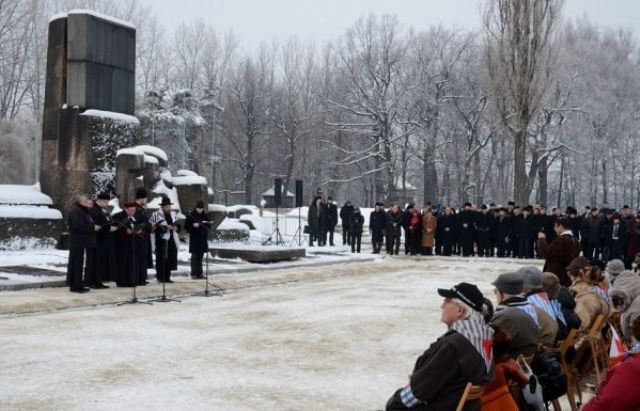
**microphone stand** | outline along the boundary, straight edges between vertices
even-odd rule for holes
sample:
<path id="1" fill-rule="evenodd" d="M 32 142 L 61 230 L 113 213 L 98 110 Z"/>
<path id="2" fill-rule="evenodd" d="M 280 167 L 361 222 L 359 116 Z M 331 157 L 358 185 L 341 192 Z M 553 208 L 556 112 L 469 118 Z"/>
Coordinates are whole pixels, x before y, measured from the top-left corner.
<path id="1" fill-rule="evenodd" d="M 119 306 L 129 304 L 142 304 L 153 305 L 152 302 L 138 300 L 136 292 L 136 284 L 134 281 L 134 285 L 130 288 L 132 288 L 132 295 L 131 299 L 126 301 L 120 302 L 115 305 Z M 130 243 L 129 250 L 131 254 L 129 255 L 133 258 L 135 254 L 134 241 L 133 237 L 129 239 Z M 124 223 L 115 221 L 118 226 L 125 228 L 129 228 Z M 132 236 L 136 234 L 131 234 Z"/>
<path id="2" fill-rule="evenodd" d="M 149 300 L 155 302 L 181 302 L 180 300 L 167 298 L 166 293 L 167 272 L 168 246 L 169 239 L 162 239 L 163 255 L 162 274 L 162 295 L 159 299 Z M 173 233 L 169 232 L 171 238 L 172 234 Z"/>
<path id="3" fill-rule="evenodd" d="M 205 290 L 203 294 L 204 297 L 209 297 L 216 296 L 223 297 L 223 288 L 213 283 L 210 283 L 208 278 L 209 270 L 209 252 L 207 251 L 205 259 L 206 262 L 205 267 Z M 213 287 L 215 291 L 213 294 L 209 290 L 209 286 Z"/>

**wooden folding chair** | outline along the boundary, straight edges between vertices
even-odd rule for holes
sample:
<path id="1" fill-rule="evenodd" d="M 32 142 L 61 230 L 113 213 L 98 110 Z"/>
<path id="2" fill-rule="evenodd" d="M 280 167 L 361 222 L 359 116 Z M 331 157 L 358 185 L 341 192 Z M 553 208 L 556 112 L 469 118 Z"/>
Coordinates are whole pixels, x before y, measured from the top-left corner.
<path id="1" fill-rule="evenodd" d="M 475 386 L 469 382 L 466 386 L 461 397 L 456 409 L 456 411 L 462 411 L 464 407 L 467 402 L 480 399 L 484 391 L 484 388 L 480 386 Z"/>
<path id="2" fill-rule="evenodd" d="M 591 355 L 596 376 L 597 385 L 599 386 L 603 379 L 606 373 L 608 360 L 608 350 L 606 346 L 606 342 L 601 332 L 606 320 L 604 316 L 601 313 L 596 319 L 593 324 L 587 335 L 587 339 L 591 349 Z"/>
<path id="3" fill-rule="evenodd" d="M 581 335 L 579 331 L 573 328 L 559 348 L 562 367 L 566 377 L 567 383 L 567 395 L 569 402 L 572 411 L 578 411 L 579 407 L 578 404 L 582 402 L 582 394 L 580 386 L 580 375 L 573 361 L 568 360 L 568 354 L 570 349 L 573 348 Z M 578 398 L 578 402 L 576 402 L 576 395 Z"/>

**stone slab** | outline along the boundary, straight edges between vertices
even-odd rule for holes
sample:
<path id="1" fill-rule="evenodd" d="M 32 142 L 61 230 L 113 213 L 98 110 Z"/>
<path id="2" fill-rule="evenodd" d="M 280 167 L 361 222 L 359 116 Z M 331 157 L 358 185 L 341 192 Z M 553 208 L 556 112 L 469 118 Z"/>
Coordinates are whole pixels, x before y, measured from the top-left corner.
<path id="1" fill-rule="evenodd" d="M 226 258 L 230 259 L 239 258 L 246 261 L 254 263 L 264 263 L 291 260 L 297 258 L 302 258 L 306 256 L 306 250 L 303 248 L 290 248 L 274 249 L 268 248 L 261 250 L 253 248 L 251 249 L 242 249 L 218 247 L 210 247 L 209 250 L 212 256 L 217 256 L 221 258 Z"/>

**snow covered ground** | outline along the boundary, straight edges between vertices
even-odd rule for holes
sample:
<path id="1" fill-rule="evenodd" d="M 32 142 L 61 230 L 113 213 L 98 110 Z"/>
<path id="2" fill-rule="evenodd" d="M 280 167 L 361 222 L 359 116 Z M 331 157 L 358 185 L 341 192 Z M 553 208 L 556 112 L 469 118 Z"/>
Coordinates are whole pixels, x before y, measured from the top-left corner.
<path id="1" fill-rule="evenodd" d="M 72 309 L 28 315 L 0 315 L 0 409 L 41 410 L 147 410 L 151 409 L 192 410 L 380 410 L 396 388 L 404 385 L 418 355 L 446 329 L 439 321 L 441 300 L 435 290 L 463 281 L 476 282 L 487 297 L 493 299 L 491 281 L 501 272 L 514 270 L 525 261 L 451 257 L 413 258 L 415 257 L 384 257 L 367 262 L 218 275 L 213 279 L 227 290 L 223 298 L 186 297 L 179 303 L 116 306 L 107 302 L 108 298 L 126 290 L 112 289 L 77 296 L 60 289 L 43 289 L 1 293 L 5 301 L 39 300 L 61 303 L 75 299 Z M 93 306 L 94 300 L 100 296 L 104 305 Z"/>

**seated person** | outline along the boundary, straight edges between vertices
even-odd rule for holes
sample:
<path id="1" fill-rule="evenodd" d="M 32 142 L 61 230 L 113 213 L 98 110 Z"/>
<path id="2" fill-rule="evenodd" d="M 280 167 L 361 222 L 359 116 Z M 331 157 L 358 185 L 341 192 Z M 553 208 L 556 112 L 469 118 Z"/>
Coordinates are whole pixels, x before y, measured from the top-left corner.
<path id="1" fill-rule="evenodd" d="M 510 358 L 508 354 L 513 340 L 509 334 L 504 330 L 497 326 L 493 325 L 494 331 L 493 350 L 495 365 L 495 375 L 494 379 L 485 389 L 482 396 L 482 411 L 518 411 L 519 408 L 509 389 L 509 385 L 513 382 L 524 385 L 529 383 L 529 378 L 522 371 L 520 367 L 514 359 Z"/>
<path id="2" fill-rule="evenodd" d="M 636 410 L 640 410 L 640 390 L 636 389 L 630 389 L 634 384 L 640 374 L 640 316 L 632 323 L 632 338 L 633 344 L 630 350 L 624 354 L 619 363 L 609 370 L 604 380 L 597 389 L 597 394 L 582 409 L 582 411 Z"/>
<path id="3" fill-rule="evenodd" d="M 386 407 L 387 411 L 412 409 L 425 411 L 430 410 L 454 410 L 467 384 L 482 385 L 489 383 L 493 378 L 493 356 L 492 349 L 493 329 L 486 325 L 483 318 L 483 295 L 474 284 L 461 283 L 450 289 L 438 289 L 438 293 L 443 297 L 441 321 L 447 325 L 448 331 L 429 347 L 417 360 L 409 382 L 404 388 L 398 389 L 388 401 Z M 469 403 L 472 410 L 481 410 L 480 399 Z"/>
<path id="4" fill-rule="evenodd" d="M 543 346 L 550 347 L 554 346 L 558 337 L 559 329 L 559 321 L 556 317 L 547 294 L 543 289 L 542 284 L 542 273 L 536 266 L 525 266 L 520 268 L 517 272 L 523 276 L 524 284 L 523 292 L 528 301 L 532 304 L 536 312 L 538 323 L 540 330 L 539 341 Z"/>
<path id="5" fill-rule="evenodd" d="M 494 291 L 498 304 L 490 324 L 499 326 L 509 333 L 513 339 L 513 343 L 508 355 L 515 359 L 521 354 L 526 357 L 530 357 L 535 354 L 539 340 L 540 331 L 537 322 L 537 316 L 534 308 L 522 294 L 524 286 L 524 281 L 523 276 L 515 272 L 501 274 L 492 284 L 496 287 Z"/>

